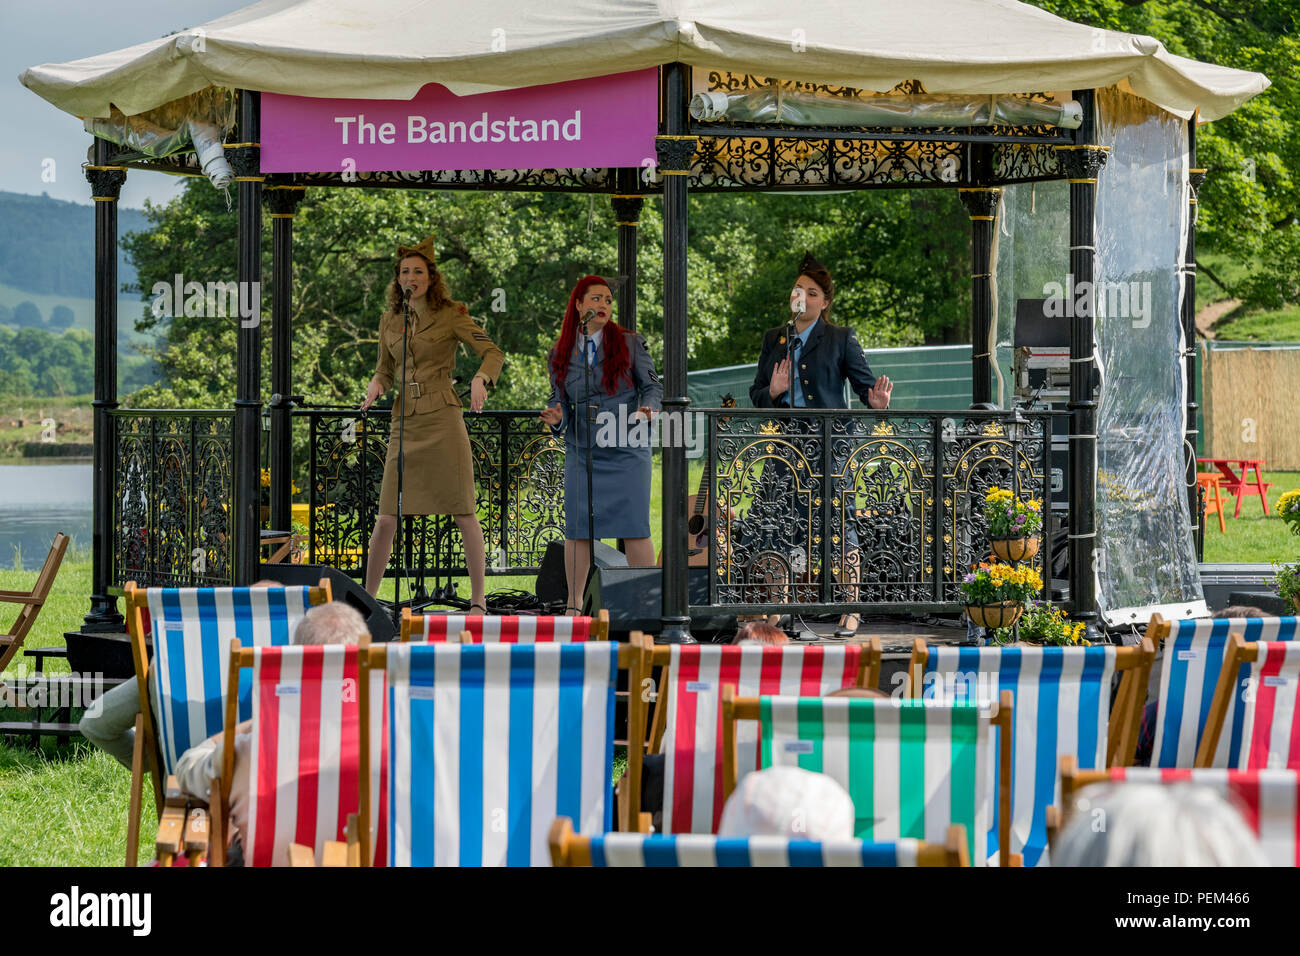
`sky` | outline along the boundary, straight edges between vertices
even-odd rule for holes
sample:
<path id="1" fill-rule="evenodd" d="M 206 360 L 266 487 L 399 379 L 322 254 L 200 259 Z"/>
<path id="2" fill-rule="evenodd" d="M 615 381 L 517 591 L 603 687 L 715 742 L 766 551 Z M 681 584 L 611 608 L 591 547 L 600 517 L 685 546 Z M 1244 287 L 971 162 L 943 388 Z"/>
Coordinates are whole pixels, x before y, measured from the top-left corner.
<path id="1" fill-rule="evenodd" d="M 0 131 L 0 191 L 40 195 L 43 191 L 52 197 L 90 205 L 90 189 L 81 170 L 91 139 L 78 119 L 63 112 L 20 84 L 17 76 L 29 66 L 58 63 L 109 52 L 201 24 L 250 4 L 252 0 L 118 0 L 108 3 L 85 0 L 44 0 L 38 4 L 19 0 L 0 0 Z M 129 170 L 120 201 L 124 208 L 140 208 L 146 198 L 163 203 L 180 191 L 182 178 Z M 47 159 L 54 159 L 52 183 L 42 179 Z"/>

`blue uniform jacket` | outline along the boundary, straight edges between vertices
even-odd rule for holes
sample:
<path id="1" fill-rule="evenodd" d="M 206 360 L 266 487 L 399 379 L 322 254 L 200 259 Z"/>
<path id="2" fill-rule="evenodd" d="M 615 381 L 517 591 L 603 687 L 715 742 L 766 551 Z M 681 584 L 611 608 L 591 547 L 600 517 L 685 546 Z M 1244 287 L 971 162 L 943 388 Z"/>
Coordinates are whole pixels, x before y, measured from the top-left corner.
<path id="1" fill-rule="evenodd" d="M 787 356 L 786 326 L 771 329 L 765 334 L 754 383 L 750 389 L 750 399 L 755 408 L 789 408 L 793 389 L 793 378 L 797 375 L 802 383 L 805 408 L 847 409 L 848 405 L 844 385 L 847 381 L 864 405 L 868 405 L 868 393 L 877 382 L 853 330 L 845 326 L 829 324 L 823 317 L 811 331 L 799 357 L 799 367 L 792 370 L 792 387 L 774 400 L 768 391 L 775 365 Z"/>

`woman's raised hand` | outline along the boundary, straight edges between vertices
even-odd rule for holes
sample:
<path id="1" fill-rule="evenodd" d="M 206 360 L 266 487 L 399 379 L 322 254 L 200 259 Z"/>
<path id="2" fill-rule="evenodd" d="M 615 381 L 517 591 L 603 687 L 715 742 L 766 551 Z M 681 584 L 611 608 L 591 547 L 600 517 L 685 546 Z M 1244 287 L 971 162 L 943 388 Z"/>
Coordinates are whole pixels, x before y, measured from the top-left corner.
<path id="1" fill-rule="evenodd" d="M 791 360 L 787 358 L 777 363 L 773 371 L 769 387 L 769 392 L 773 399 L 778 398 L 788 390 L 790 385 Z"/>
<path id="2" fill-rule="evenodd" d="M 368 386 L 366 394 L 360 407 L 362 411 L 366 410 L 382 395 L 383 391 L 380 384 L 376 379 L 372 378 Z"/>
<path id="3" fill-rule="evenodd" d="M 556 426 L 560 424 L 562 420 L 562 413 L 559 404 L 552 406 L 545 409 L 539 414 L 539 418 L 546 424 L 552 426 Z"/>

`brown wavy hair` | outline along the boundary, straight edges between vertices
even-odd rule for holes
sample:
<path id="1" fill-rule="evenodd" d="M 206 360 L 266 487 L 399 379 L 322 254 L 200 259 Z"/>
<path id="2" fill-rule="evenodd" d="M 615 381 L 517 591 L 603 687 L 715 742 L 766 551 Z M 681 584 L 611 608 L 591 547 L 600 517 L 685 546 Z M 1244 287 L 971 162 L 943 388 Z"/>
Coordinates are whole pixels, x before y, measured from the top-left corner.
<path id="1" fill-rule="evenodd" d="M 436 311 L 453 303 L 444 279 L 436 264 L 421 254 L 413 252 L 396 260 L 393 267 L 393 277 L 386 289 L 387 310 L 400 315 L 402 308 L 402 298 L 399 281 L 401 265 L 405 258 L 419 257 L 425 261 L 430 275 L 430 283 L 425 295 L 425 303 L 432 311 Z"/>

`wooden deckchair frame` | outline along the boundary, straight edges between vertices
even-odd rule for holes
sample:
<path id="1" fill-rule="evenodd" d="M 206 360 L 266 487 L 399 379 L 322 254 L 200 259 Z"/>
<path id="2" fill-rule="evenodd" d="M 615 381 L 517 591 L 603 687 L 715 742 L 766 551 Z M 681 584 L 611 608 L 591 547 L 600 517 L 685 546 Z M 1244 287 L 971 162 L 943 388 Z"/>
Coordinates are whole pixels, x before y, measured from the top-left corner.
<path id="1" fill-rule="evenodd" d="M 375 645 L 363 640 L 358 657 L 358 700 L 360 708 L 360 779 L 367 782 L 370 777 L 370 671 L 374 669 L 386 670 L 388 645 Z M 640 813 L 640 762 L 638 758 L 636 774 L 632 773 L 632 756 L 639 748 L 628 746 L 628 767 L 616 793 L 615 825 L 619 830 L 649 832 L 649 815 Z M 360 791 L 360 805 L 357 820 L 357 842 L 358 866 L 371 866 L 370 823 L 373 814 L 369 786 L 361 786 Z M 617 669 L 629 671 L 629 687 L 640 686 L 642 662 L 645 656 L 640 650 L 641 632 L 632 632 L 632 642 L 618 645 Z M 634 739 L 632 717 L 629 712 L 629 740 Z"/>
<path id="2" fill-rule="evenodd" d="M 56 534 L 53 543 L 30 591 L 0 590 L 0 602 L 23 604 L 8 632 L 0 637 L 0 675 L 21 648 L 46 602 L 69 544 L 69 538 L 61 532 Z"/>
<path id="3" fill-rule="evenodd" d="M 999 701 L 990 703 L 989 726 L 1001 728 L 998 766 L 999 784 L 999 858 L 1000 866 L 1017 866 L 1022 855 L 1009 853 L 1011 826 L 1011 768 L 1012 758 L 1010 729 L 1012 725 L 1013 701 L 1011 690 L 1002 690 Z M 735 789 L 739 775 L 736 735 L 736 722 L 740 720 L 760 721 L 760 697 L 743 698 L 735 696 L 735 689 L 726 684 L 722 690 L 723 801 L 727 800 Z"/>
<path id="4" fill-rule="evenodd" d="M 1235 697 L 1237 673 L 1244 664 L 1257 662 L 1260 642 L 1246 642 L 1241 633 L 1230 633 L 1225 651 L 1224 659 L 1194 763 L 1194 768 L 1211 768 L 1228 711 Z"/>
<path id="5" fill-rule="evenodd" d="M 1111 707 L 1107 743 L 1107 766 L 1131 766 L 1134 760 L 1141 720 L 1147 697 L 1147 687 L 1154 658 L 1154 647 L 1149 637 L 1144 637 L 1140 644 L 1116 648 L 1115 670 L 1123 673 L 1118 691 Z M 905 686 L 905 695 L 920 698 L 923 694 L 923 677 L 929 658 L 929 648 L 923 638 L 915 638 Z"/>
<path id="6" fill-rule="evenodd" d="M 670 702 L 670 687 L 667 679 L 671 662 L 671 646 L 654 644 L 652 636 L 634 632 L 630 642 L 639 649 L 641 676 L 636 685 L 639 692 L 629 683 L 627 769 L 624 777 L 634 779 L 637 790 L 638 810 L 641 778 L 645 755 L 661 753 Z M 878 689 L 882 668 L 882 647 L 878 637 L 872 636 L 863 645 L 860 654 L 858 677 L 856 687 Z M 653 668 L 660 668 L 660 687 L 653 687 Z M 643 741 L 642 746 L 633 746 L 633 741 Z M 647 823 L 642 828 L 643 832 L 650 831 Z M 649 705 L 651 699 L 654 703 L 652 714 Z"/>
<path id="7" fill-rule="evenodd" d="M 424 629 L 424 616 L 413 615 L 408 606 L 402 610 L 400 629 L 400 641 L 409 643 L 413 634 Z M 610 618 L 608 609 L 601 609 L 597 617 L 593 618 L 589 632 L 588 640 L 596 641 L 609 639 L 610 627 Z M 468 630 L 462 630 L 462 643 L 471 643 L 472 641 L 464 639 L 464 635 L 470 634 Z"/>
<path id="8" fill-rule="evenodd" d="M 149 657 L 141 612 L 148 607 L 149 589 L 139 587 L 134 581 L 127 581 L 124 590 L 125 611 L 135 670 L 140 710 L 136 720 L 125 866 L 135 866 L 138 861 L 139 830 L 143 796 L 143 777 L 146 772 L 152 778 L 156 810 L 161 821 L 166 799 L 164 785 L 159 770 L 163 765 L 159 741 L 155 725 L 148 682 L 152 661 Z M 318 585 L 309 589 L 308 602 L 313 606 L 331 602 L 332 590 L 328 578 L 321 578 Z M 223 865 L 225 846 L 214 830 L 211 840 L 214 865 Z"/>
<path id="9" fill-rule="evenodd" d="M 552 824 L 548 839 L 553 867 L 591 867 L 592 863 L 590 847 L 591 836 L 574 834 L 572 822 L 568 817 L 558 817 Z M 917 867 L 970 867 L 970 862 L 964 825 L 954 824 L 947 829 L 945 844 L 918 841 Z"/>

